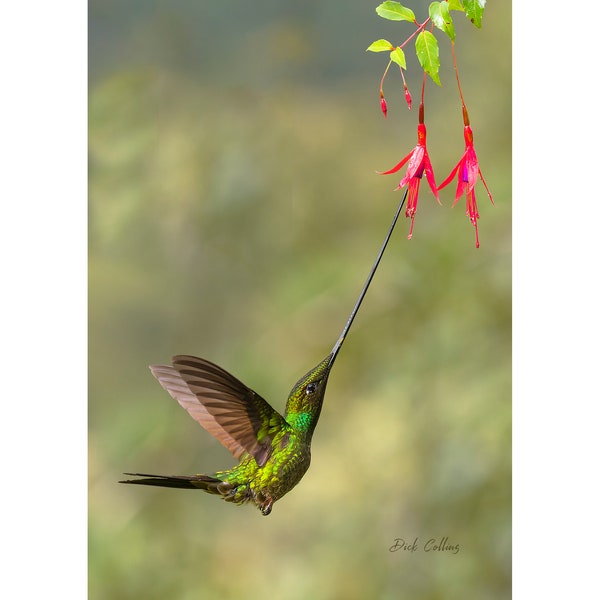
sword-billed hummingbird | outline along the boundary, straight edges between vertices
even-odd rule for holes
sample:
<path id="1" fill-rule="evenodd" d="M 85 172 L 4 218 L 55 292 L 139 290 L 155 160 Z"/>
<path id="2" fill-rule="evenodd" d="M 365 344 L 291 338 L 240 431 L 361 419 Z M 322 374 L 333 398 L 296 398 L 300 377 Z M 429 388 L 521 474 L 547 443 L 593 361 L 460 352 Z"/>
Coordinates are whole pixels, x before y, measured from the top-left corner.
<path id="1" fill-rule="evenodd" d="M 309 468 L 311 456 L 311 439 L 321 411 L 327 382 L 333 365 L 372 280 L 393 231 L 406 197 L 406 192 L 397 209 L 380 250 L 350 316 L 330 354 L 299 380 L 290 391 L 283 416 L 260 396 L 222 368 L 204 359 L 186 355 L 173 356 L 172 366 L 150 366 L 151 371 L 165 390 L 205 429 L 210 433 L 239 460 L 239 464 L 231 469 L 217 472 L 211 475 L 175 476 L 154 475 L 139 473 L 124 473 L 142 478 L 119 482 L 123 483 L 203 490 L 220 496 L 226 501 L 241 504 L 252 501 L 264 515 L 270 514 L 273 504 L 293 488 L 301 479 Z"/>

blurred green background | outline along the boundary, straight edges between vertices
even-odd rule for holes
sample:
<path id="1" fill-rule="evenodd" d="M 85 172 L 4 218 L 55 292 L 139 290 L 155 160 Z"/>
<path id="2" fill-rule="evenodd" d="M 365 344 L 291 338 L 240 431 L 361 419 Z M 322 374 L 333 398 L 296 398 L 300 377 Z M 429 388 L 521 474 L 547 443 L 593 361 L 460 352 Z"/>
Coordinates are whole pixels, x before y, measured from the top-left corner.
<path id="1" fill-rule="evenodd" d="M 403 216 L 329 381 L 323 412 L 313 440 L 313 464 L 301 483 L 265 518 L 251 505 L 236 507 L 204 493 L 119 486 L 122 471 L 190 474 L 228 468 L 236 461 L 164 392 L 148 371 L 148 364 L 166 362 L 176 353 L 193 353 L 222 365 L 281 410 L 293 383 L 328 353 L 346 321 L 401 197 L 394 189 L 402 175 L 379 177 L 373 172 L 390 168 L 415 145 L 420 75 L 409 50 L 408 79 L 416 108 L 407 111 L 399 73 L 392 68 L 385 87 L 389 110 L 387 121 L 380 114 L 378 88 L 387 58 L 364 51 L 375 38 L 401 42 L 411 30 L 407 24 L 386 22 L 375 15 L 376 2 L 177 2 L 91 0 L 89 14 L 89 593 L 94 600 L 227 598 L 344 599 L 506 599 L 511 591 L 511 3 L 489 1 L 481 31 L 456 14 L 458 62 L 482 170 L 494 195 L 495 208 L 478 183 L 481 248 L 477 250 L 463 200 L 453 209 L 455 183 L 441 192 L 441 208 L 423 183 L 413 239 L 407 242 L 408 222 Z M 426 92 L 427 143 L 439 183 L 463 152 L 462 120 L 447 40 L 440 34 L 443 87 L 428 82 Z M 461 545 L 458 553 L 423 551 L 427 539 Z M 418 540 L 418 552 L 388 551 L 395 539 Z M 407 2 L 423 21 L 428 2 Z"/>

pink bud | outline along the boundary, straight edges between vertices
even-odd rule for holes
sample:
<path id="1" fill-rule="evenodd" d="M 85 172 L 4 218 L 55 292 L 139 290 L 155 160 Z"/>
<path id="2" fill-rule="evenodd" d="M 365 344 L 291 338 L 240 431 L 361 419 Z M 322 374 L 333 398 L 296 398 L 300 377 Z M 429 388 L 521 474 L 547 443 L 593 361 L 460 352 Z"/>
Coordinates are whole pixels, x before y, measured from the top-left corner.
<path id="1" fill-rule="evenodd" d="M 410 110 L 412 106 L 412 98 L 410 93 L 407 87 L 405 85 L 404 90 L 405 97 L 408 107 L 409 111 Z"/>
<path id="2" fill-rule="evenodd" d="M 387 118 L 387 104 L 385 98 L 382 96 L 380 100 L 380 106 L 385 118 Z"/>

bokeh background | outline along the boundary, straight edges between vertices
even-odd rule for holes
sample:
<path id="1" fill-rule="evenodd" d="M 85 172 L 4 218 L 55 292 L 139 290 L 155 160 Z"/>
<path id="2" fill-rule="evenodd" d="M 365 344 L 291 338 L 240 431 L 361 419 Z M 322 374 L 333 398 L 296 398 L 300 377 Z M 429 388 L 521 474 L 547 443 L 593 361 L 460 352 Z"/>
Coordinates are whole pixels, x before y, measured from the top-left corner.
<path id="1" fill-rule="evenodd" d="M 415 145 L 420 75 L 409 50 L 408 80 L 416 108 L 407 111 L 398 72 L 392 69 L 385 85 L 389 119 L 380 116 L 378 90 L 386 55 L 364 52 L 376 38 L 402 42 L 411 27 L 382 20 L 374 12 L 377 2 L 164 2 L 91 0 L 89 12 L 89 594 L 94 600 L 227 598 L 346 599 L 506 599 L 511 591 L 511 3 L 488 2 L 481 31 L 456 14 L 458 61 L 481 166 L 496 201 L 493 207 L 478 183 L 481 249 L 474 248 L 474 230 L 464 213 L 464 201 L 452 209 L 455 184 L 442 191 L 442 208 L 423 184 L 413 239 L 407 242 L 408 221 L 402 217 L 371 288 L 332 373 L 313 445 L 313 464 L 301 483 L 264 517 L 252 506 L 236 507 L 200 492 L 119 486 L 122 471 L 190 474 L 228 468 L 235 461 L 162 390 L 147 368 L 178 353 L 192 353 L 221 364 L 282 411 L 291 385 L 330 351 L 348 317 L 401 196 L 393 190 L 401 176 L 379 177 L 373 172 L 390 168 Z M 439 183 L 456 163 L 463 150 L 462 124 L 448 41 L 440 34 L 442 88 L 427 81 L 426 110 L 429 149 Z M 423 552 L 426 540 L 460 544 L 460 552 Z M 396 537 L 419 542 L 418 552 L 389 551 Z M 427 2 L 411 2 L 418 18 L 425 19 Z"/>

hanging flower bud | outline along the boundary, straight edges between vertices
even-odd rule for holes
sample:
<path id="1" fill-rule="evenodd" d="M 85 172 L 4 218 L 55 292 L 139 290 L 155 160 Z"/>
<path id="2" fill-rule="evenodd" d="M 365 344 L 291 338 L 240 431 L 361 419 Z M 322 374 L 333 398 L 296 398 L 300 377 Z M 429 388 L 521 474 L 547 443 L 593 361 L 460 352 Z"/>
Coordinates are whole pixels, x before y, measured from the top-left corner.
<path id="1" fill-rule="evenodd" d="M 408 109 L 410 110 L 412 106 L 412 98 L 407 86 L 404 83 L 404 92 L 406 103 L 407 101 Z"/>
<path id="2" fill-rule="evenodd" d="M 387 118 L 387 104 L 383 94 L 383 91 L 380 91 L 380 106 L 382 111 L 385 118 Z"/>

